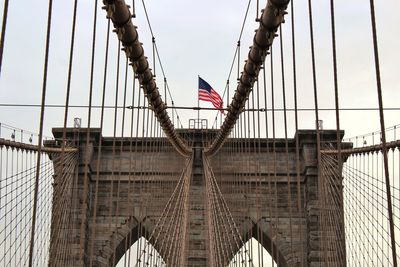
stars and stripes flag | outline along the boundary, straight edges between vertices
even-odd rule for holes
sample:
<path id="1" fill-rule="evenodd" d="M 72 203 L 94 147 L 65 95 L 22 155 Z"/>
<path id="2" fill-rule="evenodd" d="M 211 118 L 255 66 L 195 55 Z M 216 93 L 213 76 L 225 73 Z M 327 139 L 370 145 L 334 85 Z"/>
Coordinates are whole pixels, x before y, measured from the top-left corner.
<path id="1" fill-rule="evenodd" d="M 200 77 L 199 78 L 199 82 L 198 99 L 204 101 L 211 102 L 215 108 L 223 108 L 223 101 L 219 94 L 204 80 Z M 224 110 L 220 109 L 221 113 L 224 114 Z"/>

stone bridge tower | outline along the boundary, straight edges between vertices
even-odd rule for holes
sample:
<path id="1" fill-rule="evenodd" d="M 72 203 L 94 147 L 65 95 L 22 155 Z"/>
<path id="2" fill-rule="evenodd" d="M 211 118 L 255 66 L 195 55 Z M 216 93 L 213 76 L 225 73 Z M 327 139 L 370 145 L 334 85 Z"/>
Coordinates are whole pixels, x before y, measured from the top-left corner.
<path id="1" fill-rule="evenodd" d="M 103 137 L 98 129 L 90 129 L 89 151 L 85 151 L 86 137 L 86 129 L 80 129 L 80 134 L 68 129 L 67 138 L 77 138 L 80 145 L 80 156 L 71 223 L 66 229 L 73 229 L 68 233 L 73 236 L 71 243 L 55 242 L 63 229 L 53 229 L 50 248 L 50 266 L 56 265 L 52 260 L 61 251 L 70 251 L 70 262 L 64 266 L 88 266 L 92 254 L 93 266 L 113 266 L 141 236 L 148 237 L 153 230 L 164 207 L 173 191 L 182 170 L 184 159 L 168 145 L 161 150 L 151 150 L 145 149 L 149 142 L 168 144 L 167 139 L 136 139 Z M 297 186 L 295 139 L 288 139 L 289 155 L 289 168 L 287 168 L 284 139 L 249 139 L 248 149 L 232 158 L 229 151 L 233 139 L 228 139 L 221 150 L 211 158 L 211 165 L 220 184 L 231 184 L 230 190 L 225 190 L 223 193 L 243 240 L 254 238 L 258 240 L 280 266 L 300 266 L 303 259 L 303 266 L 319 266 L 322 261 L 322 249 L 319 244 L 323 234 L 333 235 L 336 233 L 322 233 L 319 224 L 318 180 L 315 130 L 302 130 L 296 133 L 299 141 L 300 155 L 300 191 L 301 211 L 297 210 L 296 193 L 289 203 L 288 198 L 288 183 L 294 193 Z M 207 257 L 207 228 L 204 199 L 205 198 L 203 165 L 201 157 L 203 148 L 216 132 L 212 130 L 181 130 L 182 136 L 189 139 L 193 145 L 194 158 L 189 198 L 188 266 L 208 266 Z M 336 131 L 323 130 L 320 135 L 326 143 L 335 143 Z M 273 198 L 268 186 L 256 187 L 261 183 L 276 185 Z M 54 128 L 53 133 L 56 138 L 62 138 L 62 128 Z M 85 175 L 84 155 L 89 154 L 89 166 Z M 336 235 L 337 239 L 345 246 L 344 236 Z M 275 149 L 275 161 L 270 157 L 273 145 Z M 83 189 L 85 184 L 89 185 L 87 195 Z M 247 203 L 248 210 L 243 211 L 243 202 Z M 98 151 L 101 142 L 101 156 L 99 162 Z M 344 266 L 346 263 L 334 263 L 333 266 Z M 264 164 L 246 164 L 245 162 L 260 162 Z M 97 199 L 94 199 L 96 186 L 98 190 Z M 344 233 L 344 223 L 339 219 L 341 225 Z M 80 236 L 82 224 L 84 236 Z M 56 172 L 55 182 L 60 179 Z M 245 188 L 242 180 L 247 178 Z M 89 250 L 93 241 L 93 252 Z M 86 205 L 84 210 L 82 203 Z M 292 213 L 289 217 L 289 209 Z"/>

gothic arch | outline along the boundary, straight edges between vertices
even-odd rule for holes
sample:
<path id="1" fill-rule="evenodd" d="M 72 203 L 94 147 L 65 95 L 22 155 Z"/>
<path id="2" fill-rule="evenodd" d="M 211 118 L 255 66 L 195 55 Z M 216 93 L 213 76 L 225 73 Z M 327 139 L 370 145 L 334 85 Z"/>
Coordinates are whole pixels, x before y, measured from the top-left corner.
<path id="1" fill-rule="evenodd" d="M 261 230 L 258 224 L 254 224 L 253 228 L 251 232 L 256 234 L 252 236 L 249 235 L 249 239 L 253 238 L 257 240 L 268 252 L 272 257 L 274 261 L 278 264 L 278 267 L 287 267 L 288 265 L 287 260 L 280 249 L 278 245 L 271 239 L 270 234 L 266 232 Z"/>
<path id="2" fill-rule="evenodd" d="M 122 230 L 121 233 L 123 233 L 123 238 L 121 235 L 114 232 L 111 238 L 115 235 L 121 237 L 117 240 L 115 248 L 111 248 L 114 252 L 110 256 L 108 260 L 108 266 L 113 267 L 113 263 L 117 264 L 122 257 L 124 256 L 131 246 L 135 244 L 141 237 L 145 238 L 157 251 L 160 251 L 159 246 L 154 244 L 149 241 L 150 237 L 153 228 L 145 216 L 142 221 L 141 224 L 141 234 L 139 228 L 140 227 L 139 222 L 135 217 L 130 218 L 131 223 L 127 218 L 126 227 L 127 229 Z M 114 254 L 115 252 L 115 260 L 114 258 Z M 163 257 L 163 255 L 160 256 Z"/>
<path id="3" fill-rule="evenodd" d="M 269 232 L 263 231 L 259 225 L 251 221 L 251 226 L 244 231 L 243 230 L 242 239 L 244 243 L 248 242 L 252 237 L 259 242 L 267 251 L 272 257 L 275 262 L 277 263 L 278 267 L 285 267 L 289 266 L 288 261 L 285 257 L 280 248 L 283 245 L 280 245 L 276 242 L 271 239 Z M 276 240 L 282 242 L 284 238 L 278 234 Z M 239 248 L 235 254 L 235 255 L 239 252 Z"/>

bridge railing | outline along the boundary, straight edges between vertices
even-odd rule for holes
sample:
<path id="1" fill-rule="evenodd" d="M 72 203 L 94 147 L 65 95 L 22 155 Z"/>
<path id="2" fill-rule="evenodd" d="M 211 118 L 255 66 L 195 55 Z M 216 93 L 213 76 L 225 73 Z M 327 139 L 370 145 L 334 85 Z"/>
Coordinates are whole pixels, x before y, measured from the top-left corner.
<path id="1" fill-rule="evenodd" d="M 386 144 L 390 182 L 391 186 L 387 187 L 384 171 L 383 145 L 380 140 L 381 136 L 380 131 L 345 139 L 347 141 L 352 141 L 355 147 L 350 149 L 342 149 L 342 155 L 346 160 L 342 163 L 343 171 L 339 174 L 334 172 L 334 167 L 339 165 L 336 148 L 327 148 L 322 151 L 323 178 L 322 189 L 326 194 L 332 196 L 327 206 L 343 205 L 343 220 L 345 224 L 345 231 L 347 263 L 350 267 L 360 264 L 364 266 L 395 266 L 392 255 L 393 249 L 391 239 L 395 240 L 395 250 L 399 252 L 400 246 L 399 238 L 400 232 L 400 182 L 398 178 L 400 171 L 400 142 L 398 134 L 398 125 L 387 128 L 386 136 L 391 137 Z M 337 228 L 333 223 L 338 213 L 331 213 L 327 211 L 321 214 L 326 225 L 338 232 Z M 392 219 L 394 231 L 389 228 Z M 332 243 L 330 250 L 337 244 Z M 336 182 L 342 180 L 342 186 Z M 391 213 L 388 209 L 391 204 Z M 343 187 L 343 193 L 339 192 Z M 397 253 L 397 261 L 400 257 Z M 387 200 L 390 195 L 390 201 Z"/>
<path id="2" fill-rule="evenodd" d="M 36 169 L 36 163 L 38 155 L 37 145 L 16 142 L 12 140 L 0 139 L 0 208 L 1 212 L 0 221 L 0 266 L 27 266 L 29 262 L 29 250 L 32 242 L 35 244 L 32 257 L 33 266 L 46 266 L 49 259 L 49 249 L 52 227 L 63 222 L 69 215 L 62 212 L 69 204 L 67 200 L 72 195 L 72 174 L 76 165 L 77 149 L 66 148 L 61 158 L 61 149 L 47 148 L 42 149 L 40 169 Z M 40 193 L 37 200 L 36 226 L 32 231 L 34 192 L 36 182 L 38 182 L 38 189 Z M 51 221 L 52 210 L 60 210 L 59 222 Z M 63 205 L 59 207 L 53 207 L 53 198 L 62 198 Z M 63 168 L 63 177 L 54 178 L 55 168 Z M 56 183 L 64 178 L 62 185 Z M 39 181 L 36 180 L 37 170 L 39 174 Z M 30 238 L 33 231 L 34 239 Z M 70 237 L 65 235 L 66 241 Z"/>
<path id="3" fill-rule="evenodd" d="M 23 143 L 30 144 L 37 144 L 39 134 L 25 129 L 20 128 L 4 123 L 0 122 L 0 138 L 7 140 Z M 55 138 L 47 136 L 43 136 L 44 141 L 45 140 L 52 140 Z"/>

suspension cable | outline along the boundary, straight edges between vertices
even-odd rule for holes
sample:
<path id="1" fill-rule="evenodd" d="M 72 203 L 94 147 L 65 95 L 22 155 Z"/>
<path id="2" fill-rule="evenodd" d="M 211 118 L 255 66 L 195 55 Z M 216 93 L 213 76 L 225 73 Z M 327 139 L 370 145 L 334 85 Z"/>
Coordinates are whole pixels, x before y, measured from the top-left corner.
<path id="1" fill-rule="evenodd" d="M 260 18 L 260 25 L 256 32 L 253 44 L 248 55 L 248 59 L 245 65 L 241 76 L 232 102 L 228 109 L 228 113 L 220 130 L 211 145 L 206 151 L 206 155 L 214 155 L 222 146 L 235 124 L 241 111 L 243 108 L 252 89 L 254 83 L 258 75 L 261 66 L 265 59 L 268 50 L 272 44 L 277 29 L 282 22 L 285 12 L 289 0 L 269 0 Z"/>
<path id="2" fill-rule="evenodd" d="M 148 101 L 161 125 L 166 135 L 174 147 L 181 155 L 186 156 L 190 155 L 191 151 L 176 132 L 166 110 L 165 104 L 161 98 L 152 73 L 149 67 L 149 63 L 144 55 L 144 49 L 138 39 L 138 34 L 135 27 L 132 23 L 131 18 L 131 14 L 124 0 L 107 0 L 105 8 L 115 27 L 119 39 L 124 47 L 125 52 L 131 63 L 141 85 L 148 100 Z"/>
<path id="3" fill-rule="evenodd" d="M 370 5 L 371 19 L 373 39 L 374 53 L 375 66 L 376 76 L 377 90 L 379 107 L 379 111 L 381 131 L 381 138 L 383 159 L 385 179 L 386 184 L 387 204 L 387 208 L 389 220 L 390 230 L 391 246 L 393 262 L 393 266 L 397 267 L 397 261 L 396 246 L 394 224 L 393 218 L 392 201 L 390 182 L 389 168 L 388 163 L 388 151 L 386 145 L 385 121 L 384 117 L 383 106 L 383 102 L 381 81 L 379 57 L 377 35 L 376 28 L 375 13 L 374 0 L 370 0 Z"/>
<path id="4" fill-rule="evenodd" d="M 0 76 L 1 74 L 1 70 L 3 58 L 4 45 L 5 41 L 6 25 L 7 24 L 8 10 L 9 0 L 5 0 L 4 4 L 3 13 L 2 29 L 1 33 L 0 46 Z"/>
<path id="5" fill-rule="evenodd" d="M 39 188 L 40 168 L 42 145 L 43 128 L 44 120 L 44 115 L 47 84 L 48 64 L 49 59 L 50 37 L 51 30 L 52 12 L 52 0 L 49 0 L 48 8 L 47 27 L 46 39 L 45 58 L 43 76 L 42 96 L 41 103 L 40 121 L 38 141 L 38 149 L 36 169 L 36 175 L 34 192 L 33 205 L 32 220 L 31 233 L 29 255 L 29 267 L 33 267 L 33 252 L 35 241 L 36 218 L 37 210 L 38 198 Z"/>

